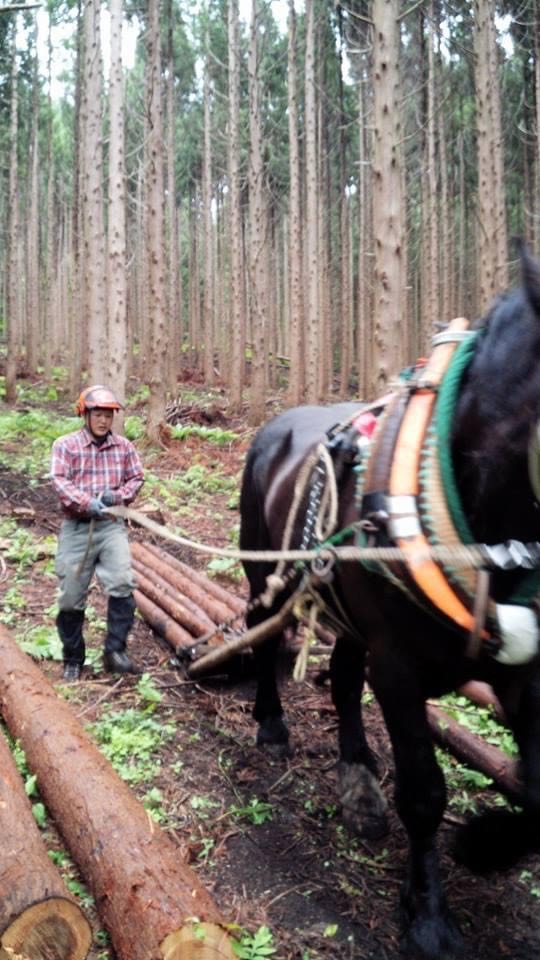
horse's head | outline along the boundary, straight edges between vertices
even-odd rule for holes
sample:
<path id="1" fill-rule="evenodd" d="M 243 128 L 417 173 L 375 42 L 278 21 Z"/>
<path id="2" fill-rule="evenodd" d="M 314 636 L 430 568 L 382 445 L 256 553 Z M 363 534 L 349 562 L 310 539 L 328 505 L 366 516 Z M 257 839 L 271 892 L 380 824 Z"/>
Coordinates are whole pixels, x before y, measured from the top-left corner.
<path id="1" fill-rule="evenodd" d="M 480 330 L 476 350 L 464 377 L 453 426 L 453 455 L 457 481 L 470 526 L 478 540 L 489 543 L 510 539 L 529 541 L 540 539 L 540 511 L 535 491 L 535 467 L 538 452 L 537 429 L 540 422 L 540 261 L 529 253 L 524 244 L 519 243 L 522 279 L 521 286 L 497 299 L 485 318 L 479 322 Z"/>

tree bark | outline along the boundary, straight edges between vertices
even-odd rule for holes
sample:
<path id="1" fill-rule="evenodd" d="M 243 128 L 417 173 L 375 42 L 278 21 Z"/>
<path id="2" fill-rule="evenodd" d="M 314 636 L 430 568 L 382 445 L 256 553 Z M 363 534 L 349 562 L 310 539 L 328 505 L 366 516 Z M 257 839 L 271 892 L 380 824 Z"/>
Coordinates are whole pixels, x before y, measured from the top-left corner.
<path id="1" fill-rule="evenodd" d="M 248 57 L 249 117 L 249 165 L 248 174 L 249 196 L 249 299 L 251 316 L 252 346 L 251 380 L 248 418 L 251 425 L 256 425 L 262 422 L 266 415 L 265 398 L 268 375 L 268 355 L 269 297 L 267 268 L 268 246 L 268 214 L 265 184 L 265 166 L 263 160 L 262 97 L 260 70 L 259 31 L 259 0 L 252 0 Z"/>
<path id="2" fill-rule="evenodd" d="M 169 562 L 171 558 L 167 555 L 149 552 L 150 548 L 134 542 L 131 546 L 133 556 L 150 567 L 187 598 L 192 601 L 207 614 L 212 621 L 216 624 L 231 618 L 232 614 L 231 608 L 212 596 L 201 586 L 193 581 L 189 575 L 183 570 L 176 568 Z"/>
<path id="3" fill-rule="evenodd" d="M 317 135 L 317 91 L 315 71 L 315 46 L 314 0 L 306 0 L 305 77 L 305 230 L 304 234 L 305 252 L 305 286 L 306 290 L 305 307 L 305 398 L 307 402 L 317 402 L 319 398 L 318 370 L 320 343 L 320 319 L 319 286 L 320 263 L 318 241 L 318 219 L 319 189 Z"/>
<path id="4" fill-rule="evenodd" d="M 2 712 L 11 734 L 20 740 L 29 767 L 36 775 L 42 796 L 58 825 L 66 844 L 93 892 L 102 922 L 108 930 L 119 960 L 185 960 L 195 956 L 209 960 L 233 960 L 234 956 L 229 937 L 214 901 L 201 885 L 197 876 L 180 858 L 179 850 L 172 840 L 154 823 L 85 732 L 67 703 L 59 699 L 40 669 L 21 651 L 6 629 L 0 626 L 0 703 Z"/>
<path id="5" fill-rule="evenodd" d="M 146 39 L 146 54 L 148 61 L 146 76 L 147 87 L 145 94 L 148 125 L 146 182 L 147 220 L 146 254 L 148 262 L 148 297 L 150 360 L 148 382 L 150 390 L 146 436 L 152 443 L 159 443 L 160 425 L 164 419 L 167 383 L 162 372 L 167 369 L 167 351 L 168 347 L 166 318 L 167 314 L 166 300 L 164 230 L 164 149 L 162 125 L 162 91 L 160 25 L 160 0 L 149 0 Z"/>
<path id="6" fill-rule="evenodd" d="M 62 879 L 49 857 L 33 815 L 30 803 L 26 795 L 23 782 L 4 737 L 0 731 L 0 835 L 3 839 L 0 855 L 0 956 L 4 957 L 4 948 L 31 960 L 45 957 L 49 960 L 83 960 L 90 950 L 92 939 L 91 928 L 83 913 L 68 892 Z"/>
<path id="7" fill-rule="evenodd" d="M 178 596 L 178 592 L 150 569 L 145 568 L 140 561 L 134 560 L 133 565 L 137 575 L 137 586 L 147 597 L 160 607 L 182 626 L 194 637 L 201 637 L 214 628 L 215 624 L 200 608 L 198 615 L 187 607 Z"/>
<path id="8" fill-rule="evenodd" d="M 109 90 L 109 196 L 107 302 L 108 312 L 109 356 L 108 379 L 121 401 L 125 403 L 128 372 L 128 341 L 126 243 L 126 200 L 124 126 L 124 103 L 122 49 L 122 30 L 123 0 L 110 0 L 110 67 Z M 124 412 L 119 410 L 115 419 L 115 432 L 124 433 Z"/>
<path id="9" fill-rule="evenodd" d="M 176 652 L 192 646 L 194 642 L 194 637 L 171 617 L 168 613 L 155 603 L 140 590 L 136 589 L 134 593 L 135 602 L 143 618 L 154 631 L 166 640 Z"/>
<path id="10" fill-rule="evenodd" d="M 165 561 L 175 570 L 182 574 L 200 588 L 203 597 L 208 594 L 230 609 L 232 613 L 244 614 L 246 605 L 245 601 L 226 590 L 221 586 L 187 565 L 161 548 L 149 544 L 144 547 L 157 557 Z"/>
<path id="11" fill-rule="evenodd" d="M 403 182 L 402 177 L 402 134 L 401 121 L 402 111 L 399 104 L 399 56 L 400 44 L 399 21 L 400 6 L 397 0 L 373 0 L 372 7 L 373 30 L 373 114 L 374 136 L 372 205 L 375 252 L 374 303 L 374 348 L 371 393 L 374 397 L 386 389 L 389 381 L 404 363 L 406 332 L 406 280 Z"/>
<path id="12" fill-rule="evenodd" d="M 229 403 L 230 412 L 238 412 L 242 405 L 242 391 L 245 375 L 245 349 L 246 327 L 244 266 L 244 250 L 242 224 L 240 164 L 240 55 L 238 0 L 228 0 L 228 124 L 227 167 L 230 193 L 229 204 L 231 259 L 230 297 L 231 301 L 231 349 L 229 369 L 230 398 Z"/>
<path id="13" fill-rule="evenodd" d="M 522 798 L 522 789 L 517 773 L 516 763 L 501 750 L 469 731 L 451 718 L 438 707 L 428 704 L 427 709 L 428 720 L 435 740 L 459 759 L 493 779 L 499 789 L 515 802 L 520 802 Z"/>
<path id="14" fill-rule="evenodd" d="M 7 352 L 5 374 L 5 399 L 10 406 L 15 405 L 17 397 L 17 359 L 20 335 L 18 300 L 18 287 L 19 281 L 17 260 L 19 235 L 18 196 L 18 117 L 19 113 L 18 94 L 18 57 L 16 39 L 17 16 L 13 18 L 10 52 L 12 57 L 11 70 L 9 150 L 9 165 L 7 250 L 5 274 L 7 339 Z"/>
<path id="15" fill-rule="evenodd" d="M 304 353 L 305 349 L 304 330 L 304 278 L 302 254 L 303 238 L 301 207 L 301 186 L 298 106 L 298 90 L 296 14 L 294 0 L 289 0 L 288 33 L 288 122 L 289 144 L 289 251 L 290 265 L 289 278 L 290 294 L 289 299 L 290 369 L 287 402 L 292 406 L 300 404 L 304 393 Z"/>

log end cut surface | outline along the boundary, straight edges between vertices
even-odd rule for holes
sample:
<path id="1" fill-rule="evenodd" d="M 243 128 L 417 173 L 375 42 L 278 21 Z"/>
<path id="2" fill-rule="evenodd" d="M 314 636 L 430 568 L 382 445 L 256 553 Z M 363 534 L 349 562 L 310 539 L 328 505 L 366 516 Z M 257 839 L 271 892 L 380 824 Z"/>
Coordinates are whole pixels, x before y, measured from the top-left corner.
<path id="1" fill-rule="evenodd" d="M 82 960 L 87 957 L 92 941 L 92 935 L 90 925 L 78 906 L 66 899 L 54 897 L 27 908 L 3 933 L 0 938 L 0 958 L 17 956 L 29 960 Z"/>
<path id="2" fill-rule="evenodd" d="M 235 960 L 236 955 L 233 950 L 229 934 L 220 926 L 212 923 L 192 921 L 186 924 L 179 930 L 169 934 L 161 944 L 160 948 L 163 960 Z"/>

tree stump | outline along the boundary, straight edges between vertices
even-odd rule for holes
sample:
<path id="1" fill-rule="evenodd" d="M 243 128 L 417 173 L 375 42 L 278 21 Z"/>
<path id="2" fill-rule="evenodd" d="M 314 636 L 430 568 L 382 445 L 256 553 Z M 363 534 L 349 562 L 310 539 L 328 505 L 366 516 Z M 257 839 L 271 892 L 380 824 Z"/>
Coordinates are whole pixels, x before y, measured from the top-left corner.
<path id="1" fill-rule="evenodd" d="M 36 774 L 41 794 L 86 882 L 91 887 L 102 922 L 108 931 L 119 960 L 235 960 L 232 945 L 217 907 L 191 868 L 182 862 L 178 847 L 152 819 L 84 731 L 68 704 L 59 698 L 41 670 L 19 648 L 6 629 L 0 626 L 0 708 L 12 735 L 20 739 L 30 769 Z"/>
<path id="2" fill-rule="evenodd" d="M 22 957 L 26 960 L 84 960 L 91 948 L 92 936 L 90 925 L 80 908 L 70 895 L 60 875 L 50 859 L 33 815 L 23 782 L 2 732 L 0 731 L 0 875 L 0 958 Z"/>

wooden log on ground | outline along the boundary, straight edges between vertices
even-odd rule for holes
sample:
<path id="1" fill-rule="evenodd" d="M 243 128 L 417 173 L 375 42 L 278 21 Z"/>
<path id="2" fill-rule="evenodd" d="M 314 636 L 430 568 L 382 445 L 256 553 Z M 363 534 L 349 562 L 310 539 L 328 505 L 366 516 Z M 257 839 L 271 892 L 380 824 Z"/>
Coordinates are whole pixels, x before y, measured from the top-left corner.
<path id="1" fill-rule="evenodd" d="M 134 593 L 135 602 L 142 616 L 153 630 L 165 639 L 176 652 L 189 648 L 194 644 L 195 638 L 181 626 L 161 608 L 140 591 L 136 589 Z"/>
<path id="2" fill-rule="evenodd" d="M 246 605 L 245 601 L 231 593 L 224 588 L 219 584 L 184 563 L 163 549 L 152 544 L 148 544 L 147 549 L 157 557 L 170 564 L 176 571 L 190 579 L 203 590 L 222 603 L 230 609 L 232 613 L 244 614 Z"/>
<path id="3" fill-rule="evenodd" d="M 136 575 L 138 589 L 182 626 L 194 637 L 199 637 L 203 636 L 215 628 L 215 624 L 202 610 L 199 616 L 195 615 L 182 601 L 177 592 L 171 586 L 166 584 L 159 576 L 143 566 L 138 560 L 134 559 L 133 564 Z"/>
<path id="4" fill-rule="evenodd" d="M 27 798 L 24 785 L 4 736 L 0 729 L 0 957 L 21 956 L 28 960 L 84 960 L 91 948 L 92 934 L 90 925 L 80 908 L 69 893 L 60 875 L 50 859 Z"/>
<path id="5" fill-rule="evenodd" d="M 231 608 L 215 598 L 212 594 L 195 583 L 191 578 L 180 572 L 167 561 L 142 544 L 134 542 L 131 546 L 133 556 L 152 568 L 168 582 L 174 586 L 179 592 L 192 600 L 203 609 L 214 623 L 219 623 L 229 620 L 233 615 Z"/>
<path id="6" fill-rule="evenodd" d="M 210 625 L 215 626 L 214 622 L 209 616 L 207 612 L 190 597 L 184 593 L 180 593 L 178 585 L 172 583 L 161 576 L 156 569 L 153 556 L 149 553 L 145 556 L 144 553 L 144 546 L 139 544 L 132 553 L 132 560 L 134 564 L 139 564 L 144 575 L 148 577 L 170 592 L 170 595 L 177 599 L 180 599 L 183 605 L 197 617 L 202 620 L 207 620 Z M 143 547 L 143 550 L 139 550 L 138 547 Z"/>
<path id="7" fill-rule="evenodd" d="M 20 740 L 30 770 L 37 776 L 40 792 L 86 882 L 91 888 L 102 923 L 109 932 L 118 960 L 235 960 L 231 940 L 219 910 L 193 870 L 181 860 L 179 848 L 152 819 L 85 732 L 66 701 L 60 699 L 38 666 L 21 650 L 5 628 L 0 625 L 0 708 L 11 734 Z"/>
<path id="8" fill-rule="evenodd" d="M 518 776 L 516 763 L 501 750 L 494 745 L 488 743 L 459 724 L 438 707 L 428 703 L 427 714 L 431 730 L 435 740 L 442 746 L 466 764 L 480 771 L 492 779 L 500 790 L 514 802 L 519 803 L 522 797 L 522 787 Z"/>
<path id="9" fill-rule="evenodd" d="M 487 707 L 491 706 L 500 720 L 504 720 L 504 711 L 491 686 L 483 682 L 477 681 L 470 681 L 459 688 L 458 693 L 466 697 L 474 703 L 482 707 Z"/>

